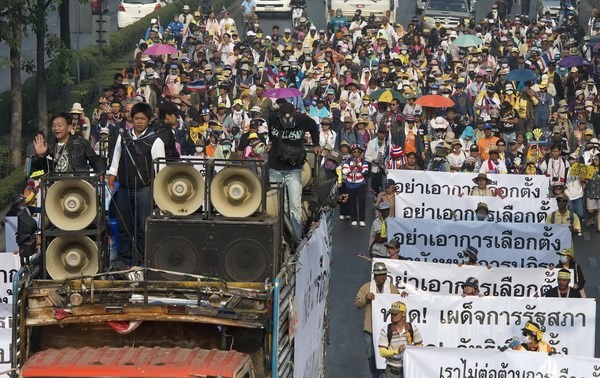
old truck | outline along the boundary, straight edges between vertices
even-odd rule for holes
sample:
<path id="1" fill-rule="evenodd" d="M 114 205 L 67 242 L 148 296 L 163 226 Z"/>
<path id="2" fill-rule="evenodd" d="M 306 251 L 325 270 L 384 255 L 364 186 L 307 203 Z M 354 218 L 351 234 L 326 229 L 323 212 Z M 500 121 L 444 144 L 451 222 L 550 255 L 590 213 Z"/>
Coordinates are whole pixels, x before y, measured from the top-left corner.
<path id="1" fill-rule="evenodd" d="M 211 271 L 212 277 L 199 271 L 176 271 L 148 266 L 122 271 L 99 271 L 95 274 L 73 274 L 61 279 L 46 276 L 43 255 L 35 255 L 20 269 L 13 282 L 12 376 L 25 378 L 42 377 L 209 377 L 236 378 L 292 377 L 295 369 L 311 366 L 316 378 L 322 370 L 321 362 L 324 318 L 330 251 L 331 210 L 326 207 L 312 215 L 321 222 L 313 222 L 306 236 L 293 254 L 283 238 L 277 238 L 270 253 L 280 257 L 280 262 L 270 261 L 273 274 L 261 281 L 241 282 L 223 278 L 239 274 L 228 270 L 237 262 L 227 261 L 230 246 L 240 241 L 251 258 L 258 233 L 249 220 L 235 219 L 237 232 L 225 225 L 227 247 L 216 246 L 213 252 L 224 258 L 226 273 Z M 164 237 L 173 257 L 182 247 L 174 238 L 193 237 L 196 245 L 213 242 L 224 220 L 214 217 L 208 220 L 179 219 Z M 309 328 L 305 317 L 316 316 L 322 326 Z M 163 242 L 148 234 L 147 239 L 153 241 L 146 251 L 152 251 Z M 262 220 L 268 224 L 280 222 L 279 217 L 268 216 Z M 194 235 L 174 235 L 180 230 L 189 229 L 189 222 Z M 299 356 L 297 350 L 308 351 L 308 357 Z M 247 257 L 244 253 L 233 256 L 242 260 Z M 297 264 L 303 264 L 301 275 L 296 268 Z M 154 232 L 149 223 L 147 219 L 147 232 Z M 281 228 L 274 227 L 276 232 L 283 232 Z"/>

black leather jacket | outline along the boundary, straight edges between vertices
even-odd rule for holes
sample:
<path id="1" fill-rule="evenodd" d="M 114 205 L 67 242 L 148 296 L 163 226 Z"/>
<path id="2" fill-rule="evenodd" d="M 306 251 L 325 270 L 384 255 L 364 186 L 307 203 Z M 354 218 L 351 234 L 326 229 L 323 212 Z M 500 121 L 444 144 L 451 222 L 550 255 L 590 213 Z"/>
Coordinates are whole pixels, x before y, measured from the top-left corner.
<path id="1" fill-rule="evenodd" d="M 91 145 L 88 141 L 81 137 L 71 135 L 64 147 L 59 148 L 55 138 L 51 137 L 48 143 L 48 151 L 43 157 L 35 156 L 32 157 L 32 164 L 33 170 L 42 170 L 47 173 L 55 171 L 68 172 L 82 172 L 89 171 L 91 166 L 93 171 L 104 171 L 106 167 L 100 156 L 96 154 Z"/>

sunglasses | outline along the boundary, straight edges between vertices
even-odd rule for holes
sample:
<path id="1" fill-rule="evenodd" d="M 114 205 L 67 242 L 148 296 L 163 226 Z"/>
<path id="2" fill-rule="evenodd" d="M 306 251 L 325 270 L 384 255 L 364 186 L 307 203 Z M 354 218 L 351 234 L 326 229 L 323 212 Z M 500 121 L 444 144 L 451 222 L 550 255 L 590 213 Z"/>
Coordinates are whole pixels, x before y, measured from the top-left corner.
<path id="1" fill-rule="evenodd" d="M 568 200 L 564 199 L 557 199 L 557 202 L 568 202 Z"/>

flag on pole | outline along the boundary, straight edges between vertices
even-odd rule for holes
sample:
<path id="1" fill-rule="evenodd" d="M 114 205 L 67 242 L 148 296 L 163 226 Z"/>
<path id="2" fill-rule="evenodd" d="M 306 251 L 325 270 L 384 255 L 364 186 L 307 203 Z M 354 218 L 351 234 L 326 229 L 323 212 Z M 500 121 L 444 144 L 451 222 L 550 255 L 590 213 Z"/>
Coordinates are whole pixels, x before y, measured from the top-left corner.
<path id="1" fill-rule="evenodd" d="M 270 88 L 274 88 L 276 83 L 277 83 L 277 76 L 273 70 L 272 66 L 269 64 L 268 60 L 265 60 L 265 67 L 263 73 L 263 83 L 267 84 Z"/>
<path id="2" fill-rule="evenodd" d="M 206 88 L 205 81 L 203 80 L 198 80 L 193 82 L 192 82 L 185 85 L 185 88 L 190 91 L 195 92 L 201 92 L 205 90 Z"/>

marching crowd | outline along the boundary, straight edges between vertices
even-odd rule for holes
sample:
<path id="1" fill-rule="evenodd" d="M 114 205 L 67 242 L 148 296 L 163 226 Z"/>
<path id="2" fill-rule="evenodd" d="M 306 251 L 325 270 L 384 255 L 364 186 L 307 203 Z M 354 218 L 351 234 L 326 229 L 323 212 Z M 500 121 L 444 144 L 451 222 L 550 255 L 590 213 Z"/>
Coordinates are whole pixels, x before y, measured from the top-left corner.
<path id="1" fill-rule="evenodd" d="M 117 73 L 88 117 L 79 103 L 52 118 L 52 134 L 39 133 L 28 150 L 29 172 L 106 170 L 110 189 L 118 186 L 113 203 L 119 213 L 120 260 L 127 266 L 140 264 L 144 248 L 144 218 L 149 214 L 152 161 L 157 158 L 175 159 L 180 157 L 266 159 L 270 181 L 285 182 L 294 240 L 302 239 L 301 169 L 306 157 L 305 144 L 312 145 L 326 176 L 336 180 L 341 195 L 339 220 L 365 228 L 367 199 L 372 197 L 379 212 L 371 230 L 370 251 L 373 256 L 399 258 L 400 245 L 385 238 L 385 217 L 394 213 L 394 182 L 385 177 L 390 169 L 473 173 L 474 185 L 470 196 L 503 196 L 503 192 L 489 189 L 487 174 L 547 175 L 559 208 L 546 222 L 569 224 L 575 236 L 580 234 L 583 224 L 600 226 L 600 105 L 597 84 L 600 79 L 600 61 L 590 43 L 590 35 L 600 34 L 600 23 L 592 20 L 588 31 L 574 13 L 562 11 L 560 21 L 546 14 L 539 18 L 511 15 L 503 0 L 495 3 L 488 17 L 475 22 L 463 20 L 454 30 L 445 30 L 438 21 L 432 29 L 424 29 L 416 16 L 404 25 L 357 10 L 350 18 L 333 9 L 328 25 L 316 25 L 305 15 L 294 28 L 264 30 L 254 12 L 255 0 L 243 0 L 241 7 L 246 23 L 239 26 L 226 9 L 220 12 L 206 6 L 191 10 L 187 5 L 164 29 L 159 19 L 153 19 L 134 54 L 134 63 Z M 376 265 L 373 272 L 376 284 L 366 284 L 357 295 L 356 306 L 367 307 L 364 332 L 371 333 L 369 303 L 375 291 L 397 292 L 396 287 L 383 288 L 377 277 L 385 276 L 386 266 Z M 389 363 L 388 377 L 400 377 L 402 347 L 392 350 L 381 350 Z M 381 335 L 383 344 L 421 343 L 417 328 L 406 334 Z M 399 330 L 405 327 L 406 306 L 398 301 L 390 310 Z M 560 264 L 573 269 L 575 255 L 566 252 Z M 579 269 L 574 293 L 583 288 L 583 276 Z M 477 281 L 465 285 L 466 294 L 477 291 Z M 171 47 L 158 54 L 147 54 L 161 44 Z M 540 326 L 532 325 L 525 328 L 537 336 Z M 484 198 L 477 210 L 487 211 Z M 370 355 L 371 372 L 378 375 Z M 476 263 L 477 250 L 465 255 L 474 257 Z"/>

